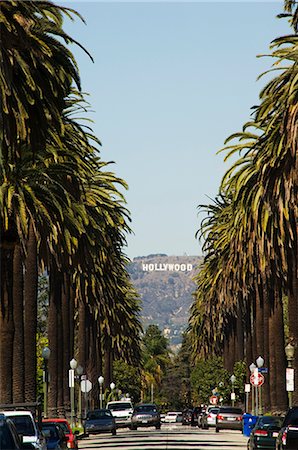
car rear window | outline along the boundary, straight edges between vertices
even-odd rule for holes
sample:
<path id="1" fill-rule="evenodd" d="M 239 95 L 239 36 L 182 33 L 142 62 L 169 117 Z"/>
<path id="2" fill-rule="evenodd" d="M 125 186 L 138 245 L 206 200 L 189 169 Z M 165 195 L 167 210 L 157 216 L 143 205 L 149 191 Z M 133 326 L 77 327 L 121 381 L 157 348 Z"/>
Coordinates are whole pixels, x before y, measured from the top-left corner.
<path id="1" fill-rule="evenodd" d="M 18 433 L 24 436 L 35 436 L 35 431 L 33 423 L 31 417 L 27 415 L 22 416 L 24 415 L 11 416 L 7 415 L 12 422 L 14 423 Z"/>
<path id="2" fill-rule="evenodd" d="M 155 406 L 151 405 L 141 405 L 135 408 L 136 413 L 137 412 L 157 412 L 157 408 Z"/>
<path id="3" fill-rule="evenodd" d="M 230 407 L 232 408 L 225 407 L 227 408 L 220 408 L 218 412 L 223 413 L 238 414 L 242 414 L 242 410 L 240 408 L 236 408 Z"/>

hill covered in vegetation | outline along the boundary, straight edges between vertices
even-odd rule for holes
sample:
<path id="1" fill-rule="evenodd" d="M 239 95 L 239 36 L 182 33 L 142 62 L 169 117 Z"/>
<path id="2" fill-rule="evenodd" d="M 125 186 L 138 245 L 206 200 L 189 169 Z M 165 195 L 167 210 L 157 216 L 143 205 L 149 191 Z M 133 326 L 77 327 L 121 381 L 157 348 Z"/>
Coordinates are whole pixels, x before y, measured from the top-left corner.
<path id="1" fill-rule="evenodd" d="M 129 265 L 128 269 L 131 279 L 141 298 L 142 304 L 142 320 L 145 328 L 151 324 L 157 324 L 164 334 L 169 340 L 171 346 L 176 346 L 181 343 L 181 334 L 187 326 L 189 315 L 189 309 L 193 301 L 192 294 L 195 289 L 194 277 L 197 272 L 202 261 L 202 258 L 198 256 L 170 256 L 163 254 L 152 254 L 152 255 L 136 257 Z"/>

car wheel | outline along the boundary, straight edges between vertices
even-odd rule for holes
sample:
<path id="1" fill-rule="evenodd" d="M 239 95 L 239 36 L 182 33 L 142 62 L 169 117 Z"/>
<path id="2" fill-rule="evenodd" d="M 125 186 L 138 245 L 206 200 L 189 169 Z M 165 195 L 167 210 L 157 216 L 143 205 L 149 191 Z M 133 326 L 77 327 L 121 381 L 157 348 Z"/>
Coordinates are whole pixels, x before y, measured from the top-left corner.
<path id="1" fill-rule="evenodd" d="M 112 431 L 112 435 L 116 435 L 116 429 L 113 429 Z"/>
<path id="2" fill-rule="evenodd" d="M 161 429 L 161 424 L 157 424 L 159 425 L 156 425 L 156 429 Z"/>
<path id="3" fill-rule="evenodd" d="M 137 430 L 137 426 L 135 425 L 131 425 L 131 430 Z"/>
<path id="4" fill-rule="evenodd" d="M 219 431 L 219 428 L 217 426 L 216 428 L 216 433 L 220 432 Z"/>

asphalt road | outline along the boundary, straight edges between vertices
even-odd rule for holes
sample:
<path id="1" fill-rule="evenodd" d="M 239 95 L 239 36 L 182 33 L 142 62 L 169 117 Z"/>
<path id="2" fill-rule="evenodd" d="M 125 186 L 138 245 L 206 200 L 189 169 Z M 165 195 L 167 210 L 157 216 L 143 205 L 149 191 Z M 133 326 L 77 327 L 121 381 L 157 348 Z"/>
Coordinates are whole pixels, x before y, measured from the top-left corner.
<path id="1" fill-rule="evenodd" d="M 118 429 L 116 437 L 109 434 L 92 435 L 79 441 L 79 449 L 86 450 L 104 449 L 139 450 L 237 450 L 246 450 L 248 438 L 244 436 L 238 431 L 229 431 L 223 430 L 217 433 L 211 428 L 208 430 L 202 430 L 179 424 L 171 425 L 163 424 L 161 430 L 155 430 L 155 428 L 141 428 L 136 431 L 132 431 L 127 429 Z"/>

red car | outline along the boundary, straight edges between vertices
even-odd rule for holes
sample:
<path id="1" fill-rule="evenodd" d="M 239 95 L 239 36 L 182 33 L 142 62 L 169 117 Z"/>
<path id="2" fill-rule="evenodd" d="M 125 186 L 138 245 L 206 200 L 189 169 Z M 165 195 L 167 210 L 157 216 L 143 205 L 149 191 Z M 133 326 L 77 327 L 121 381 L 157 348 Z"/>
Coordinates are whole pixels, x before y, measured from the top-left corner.
<path id="1" fill-rule="evenodd" d="M 45 423 L 54 423 L 59 424 L 68 440 L 67 442 L 67 446 L 68 448 L 78 450 L 78 444 L 76 435 L 73 433 L 69 423 L 66 419 L 60 418 L 50 418 L 48 419 L 43 419 L 42 422 Z"/>

